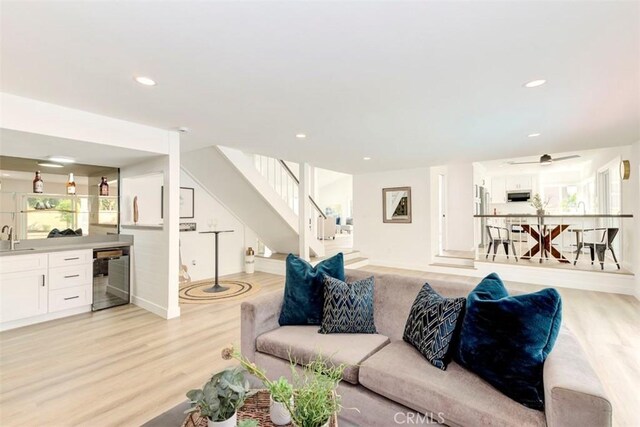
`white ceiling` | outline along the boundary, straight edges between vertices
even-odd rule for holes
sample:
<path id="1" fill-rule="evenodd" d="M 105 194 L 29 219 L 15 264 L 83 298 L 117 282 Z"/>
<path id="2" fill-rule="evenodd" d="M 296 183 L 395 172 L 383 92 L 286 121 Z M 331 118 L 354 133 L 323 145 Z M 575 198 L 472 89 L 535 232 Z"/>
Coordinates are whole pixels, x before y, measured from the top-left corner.
<path id="1" fill-rule="evenodd" d="M 439 164 L 452 160 L 485 160 L 629 144 L 640 139 L 640 2 L 517 1 L 473 2 L 127 2 L 3 1 L 1 21 L 2 91 L 162 128 L 186 126 L 193 130 L 182 138 L 183 150 L 218 144 L 351 173 Z M 159 81 L 157 87 L 144 87 L 132 81 L 132 75 L 147 75 Z M 548 79 L 548 84 L 536 89 L 523 89 L 522 83 L 537 78 Z M 299 131 L 310 135 L 305 141 L 294 138 Z M 532 132 L 543 133 L 539 138 L 527 139 Z"/>

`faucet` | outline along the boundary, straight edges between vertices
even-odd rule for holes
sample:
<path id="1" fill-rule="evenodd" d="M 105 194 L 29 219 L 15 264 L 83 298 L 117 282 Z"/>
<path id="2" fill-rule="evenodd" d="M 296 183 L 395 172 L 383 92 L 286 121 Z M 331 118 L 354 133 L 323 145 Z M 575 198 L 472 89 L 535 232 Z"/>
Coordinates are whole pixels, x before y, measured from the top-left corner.
<path id="1" fill-rule="evenodd" d="M 14 232 L 13 227 L 6 225 L 2 228 L 1 232 L 4 233 L 6 232 L 4 231 L 8 231 L 9 240 L 10 248 L 11 251 L 15 250 L 15 245 L 19 243 L 20 243 L 20 241 L 15 239 L 15 235 Z"/>
<path id="2" fill-rule="evenodd" d="M 586 214 L 586 205 L 584 201 L 580 201 L 579 203 L 578 201 L 578 208 L 582 205 L 583 216 L 584 215 Z"/>

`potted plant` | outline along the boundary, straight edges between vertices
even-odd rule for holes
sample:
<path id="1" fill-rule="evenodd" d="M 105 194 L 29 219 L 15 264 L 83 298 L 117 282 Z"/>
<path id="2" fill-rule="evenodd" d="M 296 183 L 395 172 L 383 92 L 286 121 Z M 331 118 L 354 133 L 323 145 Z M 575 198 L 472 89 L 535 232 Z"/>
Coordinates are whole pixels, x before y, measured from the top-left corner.
<path id="1" fill-rule="evenodd" d="M 227 369 L 219 373 L 213 375 L 209 381 L 200 389 L 191 390 L 186 394 L 192 406 L 186 413 L 200 411 L 200 415 L 207 418 L 209 427 L 236 427 L 237 419 L 237 409 L 242 406 L 249 390 L 249 383 L 245 378 L 242 370 L 236 367 Z"/>
<path id="2" fill-rule="evenodd" d="M 288 400 L 284 398 L 287 388 L 284 383 L 292 387 L 283 377 L 276 381 L 271 381 L 266 377 L 266 373 L 252 362 L 231 347 L 223 350 L 222 357 L 227 360 L 233 358 L 239 361 L 248 372 L 258 378 L 271 392 L 287 409 L 291 417 L 292 424 L 297 427 L 328 427 L 331 417 L 338 413 L 341 408 L 340 401 L 340 396 L 336 394 L 337 387 L 341 380 L 346 365 L 342 364 L 337 366 L 332 364 L 320 355 L 304 366 L 300 374 L 297 369 L 295 361 L 291 361 L 291 367 L 294 386 L 292 399 Z M 276 382 L 282 385 L 275 386 Z"/>
<path id="3" fill-rule="evenodd" d="M 542 198 L 539 193 L 536 193 L 533 197 L 530 203 L 530 205 L 536 209 L 536 213 L 540 216 L 545 215 L 545 209 L 549 203 L 550 202 L 550 198 L 548 198 L 543 202 Z"/>
<path id="4" fill-rule="evenodd" d="M 289 424 L 291 421 L 291 416 L 285 402 L 287 402 L 293 407 L 293 387 L 284 377 L 280 377 L 279 379 L 270 383 L 268 387 L 270 394 L 270 418 L 273 424 L 280 426 Z"/>
<path id="5" fill-rule="evenodd" d="M 291 365 L 293 380 L 295 386 L 294 397 L 295 403 L 292 413 L 293 424 L 297 427 L 328 427 L 332 417 L 341 410 L 340 396 L 336 394 L 337 385 L 341 382 L 343 373 L 346 365 L 335 366 L 321 356 L 317 357 L 304 367 L 301 373 L 296 370 L 294 361 Z"/>

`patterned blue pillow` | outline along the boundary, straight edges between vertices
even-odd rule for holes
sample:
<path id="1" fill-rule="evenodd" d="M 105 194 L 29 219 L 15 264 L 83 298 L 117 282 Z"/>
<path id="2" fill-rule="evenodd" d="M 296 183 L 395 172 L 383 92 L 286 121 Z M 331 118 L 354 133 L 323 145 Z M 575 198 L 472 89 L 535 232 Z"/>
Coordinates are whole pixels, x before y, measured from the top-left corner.
<path id="1" fill-rule="evenodd" d="M 450 346 L 455 343 L 456 327 L 465 306 L 466 298 L 444 298 L 431 288 L 429 284 L 425 283 L 415 299 L 406 323 L 403 339 L 412 345 L 434 366 L 445 371 L 451 356 Z"/>
<path id="2" fill-rule="evenodd" d="M 319 333 L 327 334 L 332 333 L 354 333 L 373 334 L 377 333 L 374 320 L 374 276 L 365 279 L 349 283 L 324 275 L 324 296 L 323 317 Z"/>

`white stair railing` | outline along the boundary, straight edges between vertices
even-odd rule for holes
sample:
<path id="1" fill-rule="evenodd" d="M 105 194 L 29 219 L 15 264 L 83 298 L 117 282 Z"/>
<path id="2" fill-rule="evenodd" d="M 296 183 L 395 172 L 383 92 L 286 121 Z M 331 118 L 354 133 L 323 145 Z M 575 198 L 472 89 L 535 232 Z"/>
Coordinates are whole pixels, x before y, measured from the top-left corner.
<path id="1" fill-rule="evenodd" d="M 299 215 L 299 180 L 283 160 L 273 158 L 256 154 L 253 154 L 254 164 L 256 168 L 265 179 L 269 182 L 270 186 L 274 189 L 293 211 L 297 215 Z M 311 217 L 309 227 L 313 236 L 320 239 L 324 234 L 324 222 L 321 227 L 317 227 L 317 218 L 321 217 L 326 220 L 326 216 L 310 195 L 308 202 L 310 212 L 316 212 Z"/>

